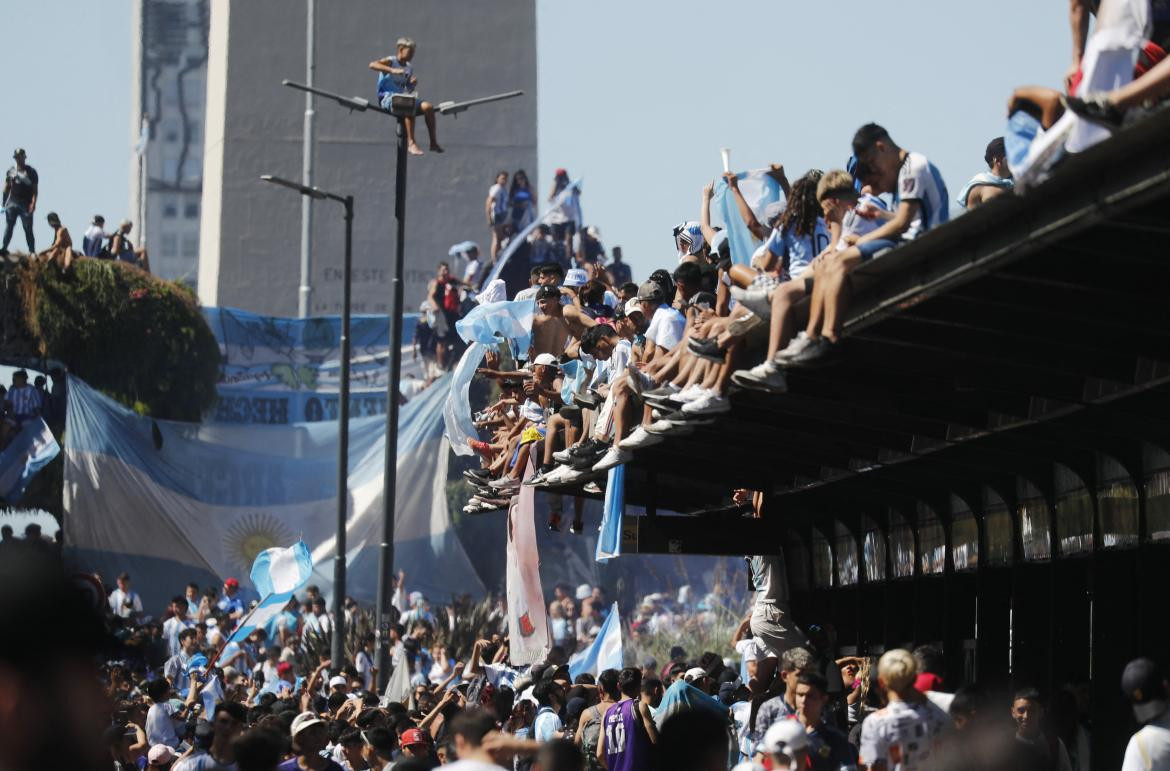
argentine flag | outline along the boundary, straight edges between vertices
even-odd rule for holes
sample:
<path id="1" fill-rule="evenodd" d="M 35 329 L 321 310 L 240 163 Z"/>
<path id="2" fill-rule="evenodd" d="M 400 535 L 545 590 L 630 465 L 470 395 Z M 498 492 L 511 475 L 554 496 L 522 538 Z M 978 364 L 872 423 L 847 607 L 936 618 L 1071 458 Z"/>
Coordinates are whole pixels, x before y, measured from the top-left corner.
<path id="1" fill-rule="evenodd" d="M 243 619 L 228 639 L 228 643 L 244 641 L 255 628 L 266 628 L 268 622 L 281 614 L 291 598 L 309 579 L 313 566 L 311 555 L 307 546 L 302 540 L 287 548 L 271 548 L 261 552 L 256 558 L 249 576 L 262 599 L 255 609 Z"/>
<path id="2" fill-rule="evenodd" d="M 575 681 L 580 674 L 589 673 L 596 676 L 606 669 L 623 669 L 623 652 L 621 634 L 621 625 L 617 605 L 615 601 L 596 638 L 589 648 L 571 657 L 568 663 L 571 678 Z"/>
<path id="3" fill-rule="evenodd" d="M 59 454 L 60 448 L 48 426 L 42 418 L 38 417 L 25 423 L 21 430 L 13 439 L 9 445 L 0 455 L 0 498 L 14 504 L 22 497 L 29 482 L 35 475 Z"/>

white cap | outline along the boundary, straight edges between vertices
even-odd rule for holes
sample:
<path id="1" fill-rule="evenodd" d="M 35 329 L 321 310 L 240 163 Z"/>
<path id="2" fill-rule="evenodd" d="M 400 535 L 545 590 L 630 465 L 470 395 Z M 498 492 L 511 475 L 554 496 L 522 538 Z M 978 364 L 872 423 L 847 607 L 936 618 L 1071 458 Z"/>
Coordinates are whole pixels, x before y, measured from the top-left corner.
<path id="1" fill-rule="evenodd" d="M 347 686 L 348 682 L 346 678 L 342 675 L 336 675 L 331 677 L 328 683 L 329 689 L 337 686 Z"/>
<path id="2" fill-rule="evenodd" d="M 692 682 L 707 676 L 707 672 L 701 667 L 692 667 L 685 672 L 684 679 L 687 682 Z"/>
<path id="3" fill-rule="evenodd" d="M 325 723 L 314 712 L 307 711 L 299 714 L 292 722 L 290 729 L 290 735 L 295 738 L 302 730 L 312 726 Z"/>
<path id="4" fill-rule="evenodd" d="M 580 268 L 572 268 L 566 272 L 562 285 L 568 287 L 577 287 L 584 286 L 588 281 L 588 277 L 585 271 Z"/>
<path id="5" fill-rule="evenodd" d="M 638 313 L 642 313 L 641 302 L 636 298 L 631 298 L 626 303 L 623 310 L 626 316 L 636 312 Z"/>
<path id="6" fill-rule="evenodd" d="M 592 589 L 590 585 L 585 582 L 577 587 L 575 595 L 577 600 L 583 600 L 587 598 L 591 595 Z"/>
<path id="7" fill-rule="evenodd" d="M 534 365 L 554 366 L 559 368 L 559 364 L 555 356 L 549 353 L 540 353 L 533 361 Z"/>
<path id="8" fill-rule="evenodd" d="M 794 751 L 808 748 L 809 744 L 808 737 L 802 724 L 794 718 L 780 720 L 769 727 L 764 736 L 761 747 L 769 754 L 789 754 L 789 750 Z"/>
<path id="9" fill-rule="evenodd" d="M 164 765 L 173 761 L 176 757 L 175 750 L 170 746 L 163 744 L 156 744 L 150 748 L 147 757 L 149 765 Z"/>

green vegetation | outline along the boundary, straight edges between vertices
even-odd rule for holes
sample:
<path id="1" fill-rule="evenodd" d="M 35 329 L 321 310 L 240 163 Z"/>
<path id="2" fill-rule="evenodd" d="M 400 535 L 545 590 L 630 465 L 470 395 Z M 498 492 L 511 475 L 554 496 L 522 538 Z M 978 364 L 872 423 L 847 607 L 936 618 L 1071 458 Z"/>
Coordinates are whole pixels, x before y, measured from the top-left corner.
<path id="1" fill-rule="evenodd" d="M 24 264 L 0 270 L 0 359 L 38 357 L 61 362 L 71 373 L 141 413 L 162 419 L 197 421 L 215 403 L 220 357 L 216 340 L 206 324 L 194 294 L 182 284 L 161 280 L 127 264 L 103 260 L 81 259 L 66 273 L 54 265 Z"/>

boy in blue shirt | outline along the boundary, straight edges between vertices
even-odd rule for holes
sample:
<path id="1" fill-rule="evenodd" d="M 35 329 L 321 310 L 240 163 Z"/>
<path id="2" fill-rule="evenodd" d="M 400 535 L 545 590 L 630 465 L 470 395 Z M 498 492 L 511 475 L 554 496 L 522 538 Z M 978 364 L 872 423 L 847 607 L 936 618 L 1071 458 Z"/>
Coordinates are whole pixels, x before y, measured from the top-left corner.
<path id="1" fill-rule="evenodd" d="M 384 109 L 390 109 L 391 99 L 394 94 L 413 94 L 417 92 L 418 80 L 414 75 L 412 61 L 416 48 L 415 42 L 410 37 L 401 37 L 396 44 L 396 54 L 371 62 L 369 68 L 379 73 L 377 85 L 377 94 L 379 105 Z M 436 139 L 436 125 L 433 104 L 422 100 L 417 106 L 417 112 L 424 116 L 430 140 L 430 151 L 439 153 L 443 152 Z M 423 155 L 421 148 L 416 144 L 414 131 L 415 117 L 404 117 L 405 128 L 408 144 L 408 152 L 414 155 Z"/>

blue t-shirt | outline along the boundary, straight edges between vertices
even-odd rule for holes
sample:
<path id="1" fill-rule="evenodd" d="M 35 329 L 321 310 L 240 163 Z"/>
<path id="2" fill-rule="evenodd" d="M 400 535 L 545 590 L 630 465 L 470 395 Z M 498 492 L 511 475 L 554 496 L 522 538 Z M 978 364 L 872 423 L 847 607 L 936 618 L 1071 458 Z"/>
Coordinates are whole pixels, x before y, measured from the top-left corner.
<path id="1" fill-rule="evenodd" d="M 411 81 L 413 74 L 413 68 L 410 62 L 403 64 L 395 57 L 390 57 L 389 66 L 393 68 L 403 70 L 402 74 L 379 73 L 377 84 L 377 94 L 380 99 L 387 94 L 402 93 L 408 93 L 412 91 Z"/>
<path id="2" fill-rule="evenodd" d="M 827 248 L 829 241 L 829 234 L 822 218 L 818 217 L 812 235 L 798 235 L 790 228 L 774 228 L 765 245 L 772 254 L 783 261 L 786 251 L 788 255 L 787 277 L 796 278 L 820 252 Z"/>
<path id="3" fill-rule="evenodd" d="M 541 707 L 535 718 L 533 726 L 533 737 L 536 741 L 543 742 L 547 742 L 556 738 L 555 734 L 563 729 L 563 724 L 556 712 L 549 707 Z"/>

